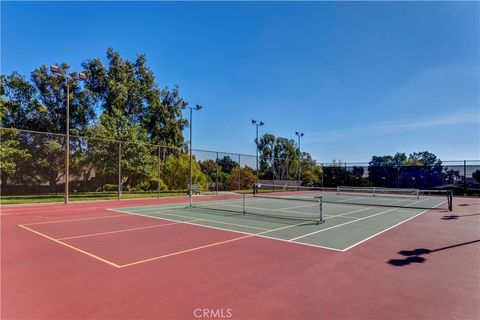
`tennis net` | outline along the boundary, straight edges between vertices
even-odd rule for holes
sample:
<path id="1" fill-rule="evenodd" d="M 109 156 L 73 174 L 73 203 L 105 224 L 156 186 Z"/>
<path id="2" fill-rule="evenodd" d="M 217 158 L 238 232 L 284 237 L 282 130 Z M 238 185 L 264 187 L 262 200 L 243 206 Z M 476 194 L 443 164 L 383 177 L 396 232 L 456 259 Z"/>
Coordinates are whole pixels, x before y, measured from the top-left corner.
<path id="1" fill-rule="evenodd" d="M 253 215 L 274 218 L 308 222 L 312 222 L 318 224 L 323 222 L 322 209 L 322 198 L 298 198 L 280 197 L 269 195 L 265 195 L 235 194 L 231 193 L 224 195 L 220 194 L 209 199 L 199 200 L 200 198 L 192 199 L 192 204 L 190 208 L 200 210 L 207 213 L 211 210 L 229 213 L 235 213 L 243 215 Z"/>
<path id="2" fill-rule="evenodd" d="M 258 184 L 254 186 L 254 194 L 271 195 L 294 198 L 313 198 L 321 196 L 324 203 L 334 203 L 352 205 L 377 206 L 422 209 L 447 209 L 452 211 L 453 203 L 452 191 L 448 190 L 433 190 L 405 189 L 374 187 L 355 187 L 343 186 L 334 188 L 311 187 L 288 185 Z"/>

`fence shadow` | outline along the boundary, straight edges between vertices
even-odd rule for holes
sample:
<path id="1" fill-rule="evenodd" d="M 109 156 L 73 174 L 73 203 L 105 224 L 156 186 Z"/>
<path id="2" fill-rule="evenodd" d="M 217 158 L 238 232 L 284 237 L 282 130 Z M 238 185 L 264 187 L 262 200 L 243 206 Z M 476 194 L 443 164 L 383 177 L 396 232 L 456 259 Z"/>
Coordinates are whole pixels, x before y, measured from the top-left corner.
<path id="1" fill-rule="evenodd" d="M 421 256 L 424 255 L 429 254 L 440 251 L 450 249 L 461 246 L 472 244 L 480 241 L 480 239 L 476 240 L 453 245 L 435 249 L 418 248 L 413 250 L 402 250 L 397 253 L 407 258 L 401 259 L 392 259 L 386 262 L 392 265 L 398 267 L 405 266 L 414 263 L 424 263 L 427 259 Z"/>

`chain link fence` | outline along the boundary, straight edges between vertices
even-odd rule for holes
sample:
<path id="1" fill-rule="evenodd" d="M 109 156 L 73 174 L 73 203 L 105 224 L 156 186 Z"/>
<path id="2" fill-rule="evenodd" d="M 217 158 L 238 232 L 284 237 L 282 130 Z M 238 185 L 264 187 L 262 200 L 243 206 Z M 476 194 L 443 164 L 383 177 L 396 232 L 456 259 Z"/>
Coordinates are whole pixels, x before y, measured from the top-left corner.
<path id="1" fill-rule="evenodd" d="M 68 196 L 73 199 L 98 199 L 144 197 L 159 197 L 163 194 L 174 195 L 186 195 L 189 189 L 190 163 L 189 149 L 141 143 L 70 135 L 69 176 L 65 177 L 66 149 L 66 135 L 1 128 L 0 133 L 0 170 L 2 203 L 14 203 L 29 198 L 38 202 L 63 200 L 65 195 L 65 182 L 68 177 L 69 184 Z M 401 188 L 436 189 L 450 189 L 459 194 L 480 196 L 480 160 L 445 161 L 434 166 L 372 166 L 368 162 L 352 163 L 343 162 L 323 163 L 303 159 L 299 166 L 298 159 L 258 157 L 249 155 L 192 149 L 192 190 L 199 193 L 238 192 L 250 192 L 255 182 L 277 185 L 295 185 L 328 187 L 347 186 L 371 186 Z"/>

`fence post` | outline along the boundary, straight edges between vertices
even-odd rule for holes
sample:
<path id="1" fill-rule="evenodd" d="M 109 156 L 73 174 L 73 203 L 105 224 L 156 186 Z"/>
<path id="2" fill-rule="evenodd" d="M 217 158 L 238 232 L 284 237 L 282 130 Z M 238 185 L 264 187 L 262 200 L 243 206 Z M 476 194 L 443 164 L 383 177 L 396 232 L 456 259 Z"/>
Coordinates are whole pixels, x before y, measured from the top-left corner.
<path id="1" fill-rule="evenodd" d="M 216 152 L 216 179 L 215 183 L 216 187 L 216 194 L 218 197 L 218 192 L 219 170 L 219 159 L 218 152 Z"/>
<path id="2" fill-rule="evenodd" d="M 466 174 L 467 167 L 466 160 L 464 160 L 464 196 L 468 195 L 467 194 L 467 172 Z"/>
<path id="3" fill-rule="evenodd" d="M 160 192 L 161 176 L 160 178 L 161 170 L 161 147 L 159 144 L 158 149 L 158 178 L 157 195 L 158 200 L 160 197 Z"/>
<path id="4" fill-rule="evenodd" d="M 238 191 L 240 194 L 241 184 L 241 156 L 242 155 L 238 154 L 239 171 L 238 179 L 239 177 L 238 184 Z"/>
<path id="5" fill-rule="evenodd" d="M 118 200 L 122 199 L 121 198 L 122 187 L 121 184 L 121 175 L 122 177 L 121 168 L 121 155 L 122 147 L 121 142 L 119 142 L 118 147 Z"/>
<path id="6" fill-rule="evenodd" d="M 273 157 L 272 160 L 272 180 L 273 188 L 273 192 L 275 192 L 275 157 Z"/>

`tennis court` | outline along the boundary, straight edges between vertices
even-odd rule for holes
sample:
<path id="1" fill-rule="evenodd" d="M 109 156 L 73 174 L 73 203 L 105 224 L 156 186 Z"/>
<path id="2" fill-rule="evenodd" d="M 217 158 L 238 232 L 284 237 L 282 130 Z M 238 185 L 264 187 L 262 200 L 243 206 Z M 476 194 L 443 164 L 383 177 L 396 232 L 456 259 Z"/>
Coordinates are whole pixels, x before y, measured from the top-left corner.
<path id="1" fill-rule="evenodd" d="M 229 193 L 203 197 L 194 197 L 191 203 L 169 206 L 129 207 L 115 209 L 114 211 L 171 221 L 180 222 L 203 227 L 230 231 L 251 236 L 263 237 L 300 244 L 340 251 L 345 251 L 379 234 L 419 215 L 431 209 L 448 211 L 451 206 L 449 193 L 422 192 L 415 190 L 413 194 L 404 192 L 379 191 L 374 195 L 358 189 L 334 193 L 330 190 L 314 188 L 277 186 L 276 192 L 268 186 L 263 186 L 255 195 Z"/>
<path id="2" fill-rule="evenodd" d="M 29 223 L 18 225 L 24 229 L 77 251 L 116 268 L 123 268 L 226 244 L 254 237 L 266 238 L 285 242 L 295 245 L 303 245 L 343 252 L 352 248 L 431 209 L 448 211 L 452 203 L 448 193 L 440 195 L 436 192 L 421 196 L 418 190 L 405 192 L 378 190 L 354 189 L 336 191 L 314 188 L 296 188 L 284 186 L 275 191 L 269 186 L 255 187 L 253 194 L 224 193 L 191 197 L 177 204 L 156 205 L 110 208 L 107 215 L 84 218 Z M 129 243 L 137 243 L 132 248 Z"/>
<path id="3" fill-rule="evenodd" d="M 414 318 L 420 315 L 432 318 L 447 314 L 461 316 L 474 314 L 473 306 L 478 294 L 470 285 L 476 265 L 472 259 L 478 251 L 478 215 L 472 214 L 479 204 L 477 199 L 454 199 L 453 211 L 449 211 L 448 197 L 441 195 L 372 195 L 370 191 L 348 191 L 294 189 L 285 186 L 272 190 L 264 186 L 254 194 L 213 194 L 174 198 L 84 203 L 2 207 L 2 266 L 6 276 L 2 281 L 2 301 L 4 318 L 77 318 L 82 316 L 100 318 L 163 318 L 178 319 L 193 318 L 197 309 L 230 310 L 233 318 L 245 319 L 306 318 L 367 318 L 374 316 L 386 318 L 403 316 Z M 404 308 L 414 303 L 422 298 L 422 305 L 412 309 Z M 249 307 L 259 299 L 266 302 L 254 309 Z M 414 285 L 415 289 L 406 296 L 401 293 Z M 324 309 L 318 306 L 318 300 L 323 301 Z M 443 308 L 436 308 L 440 300 Z M 374 307 L 368 301 L 377 301 Z"/>

